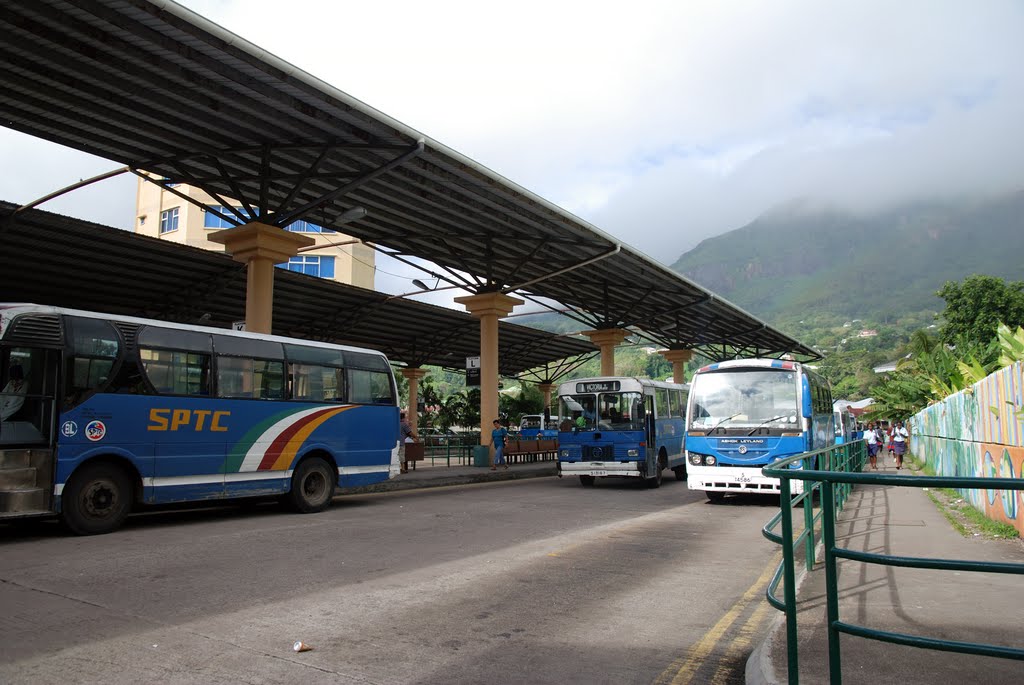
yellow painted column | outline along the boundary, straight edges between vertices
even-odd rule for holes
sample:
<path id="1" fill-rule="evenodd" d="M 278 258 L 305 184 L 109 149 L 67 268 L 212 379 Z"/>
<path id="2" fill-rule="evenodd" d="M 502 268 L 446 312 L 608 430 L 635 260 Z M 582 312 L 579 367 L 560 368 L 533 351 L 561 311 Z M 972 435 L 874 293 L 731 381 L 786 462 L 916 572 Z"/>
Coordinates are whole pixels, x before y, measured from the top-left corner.
<path id="1" fill-rule="evenodd" d="M 286 262 L 293 256 L 297 255 L 300 248 L 315 245 L 315 239 L 255 221 L 246 225 L 214 232 L 207 235 L 208 239 L 225 245 L 225 249 L 234 259 L 247 265 L 246 330 L 251 332 L 270 333 L 272 329 L 274 264 Z"/>
<path id="2" fill-rule="evenodd" d="M 672 363 L 673 371 L 673 381 L 680 384 L 685 383 L 685 363 L 692 358 L 692 350 L 686 349 L 669 349 L 658 351 L 664 358 Z"/>
<path id="3" fill-rule="evenodd" d="M 525 302 L 523 300 L 495 292 L 456 298 L 455 302 L 464 305 L 469 313 L 480 320 L 480 368 L 481 424 L 480 445 L 489 445 L 493 419 L 498 418 L 498 320 L 510 314 L 514 307 Z"/>
<path id="4" fill-rule="evenodd" d="M 581 334 L 590 338 L 592 342 L 600 348 L 601 354 L 601 376 L 616 376 L 615 367 L 614 350 L 629 334 L 628 330 L 614 328 L 586 331 Z"/>
<path id="5" fill-rule="evenodd" d="M 416 437 L 418 438 L 418 416 L 417 412 L 418 402 L 418 389 L 419 381 L 427 374 L 427 370 L 420 367 L 407 367 L 401 369 L 401 374 L 408 380 L 409 390 L 409 406 L 407 412 L 407 417 Z"/>

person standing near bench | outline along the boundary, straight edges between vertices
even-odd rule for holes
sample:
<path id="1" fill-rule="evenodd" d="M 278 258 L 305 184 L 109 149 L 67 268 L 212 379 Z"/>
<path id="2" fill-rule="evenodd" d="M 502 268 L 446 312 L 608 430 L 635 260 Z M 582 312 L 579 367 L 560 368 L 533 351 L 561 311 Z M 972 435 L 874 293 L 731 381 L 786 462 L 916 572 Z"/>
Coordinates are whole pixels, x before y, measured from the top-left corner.
<path id="1" fill-rule="evenodd" d="M 406 456 L 406 443 L 416 443 L 416 436 L 410 424 L 407 419 L 405 411 L 400 413 L 400 444 L 399 449 L 400 473 L 408 473 L 408 464 Z"/>
<path id="2" fill-rule="evenodd" d="M 509 468 L 505 460 L 504 454 L 505 442 L 509 431 L 501 425 L 500 420 L 496 419 L 492 423 L 493 426 L 491 443 L 494 447 L 495 452 L 493 465 L 491 466 L 491 470 L 496 470 L 499 464 L 503 466 L 506 470 Z"/>

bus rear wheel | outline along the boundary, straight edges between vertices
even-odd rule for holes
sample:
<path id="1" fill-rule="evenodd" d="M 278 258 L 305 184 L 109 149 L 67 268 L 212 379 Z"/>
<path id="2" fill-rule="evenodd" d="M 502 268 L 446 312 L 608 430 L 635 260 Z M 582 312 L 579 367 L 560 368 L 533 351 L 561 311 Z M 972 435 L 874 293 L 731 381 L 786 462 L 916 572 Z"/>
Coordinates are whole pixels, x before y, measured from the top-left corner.
<path id="1" fill-rule="evenodd" d="M 327 508 L 333 497 L 338 474 L 325 459 L 314 457 L 305 460 L 300 463 L 293 474 L 291 488 L 286 500 L 289 507 L 300 513 L 314 513 L 322 511 Z"/>
<path id="2" fill-rule="evenodd" d="M 591 487 L 595 485 L 596 480 L 596 476 L 584 475 L 579 476 L 580 481 L 583 486 Z"/>
<path id="3" fill-rule="evenodd" d="M 108 463 L 93 463 L 84 465 L 74 473 L 63 490 L 61 505 L 63 523 L 74 533 L 80 535 L 93 535 L 111 532 L 121 526 L 131 509 L 131 483 L 125 471 L 117 465 Z"/>

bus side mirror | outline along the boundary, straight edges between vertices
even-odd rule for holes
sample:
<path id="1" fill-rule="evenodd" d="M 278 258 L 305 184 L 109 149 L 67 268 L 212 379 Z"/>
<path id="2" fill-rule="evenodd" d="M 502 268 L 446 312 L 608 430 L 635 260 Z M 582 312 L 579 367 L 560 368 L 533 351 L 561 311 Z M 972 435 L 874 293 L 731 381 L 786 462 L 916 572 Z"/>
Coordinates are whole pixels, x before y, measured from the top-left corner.
<path id="1" fill-rule="evenodd" d="M 646 413 L 646 408 L 644 404 L 640 403 L 637 406 L 637 418 L 641 421 L 645 419 Z"/>
<path id="2" fill-rule="evenodd" d="M 549 407 L 545 407 L 544 412 L 544 425 L 546 426 L 549 421 L 550 421 L 551 417 L 550 409 Z"/>

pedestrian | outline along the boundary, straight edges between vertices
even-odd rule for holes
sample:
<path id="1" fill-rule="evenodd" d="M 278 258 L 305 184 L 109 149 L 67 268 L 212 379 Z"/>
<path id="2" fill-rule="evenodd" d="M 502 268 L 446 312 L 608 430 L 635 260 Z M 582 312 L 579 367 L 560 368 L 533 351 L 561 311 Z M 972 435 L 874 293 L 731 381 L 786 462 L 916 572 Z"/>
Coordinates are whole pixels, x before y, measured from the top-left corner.
<path id="1" fill-rule="evenodd" d="M 894 432 L 896 428 L 896 423 L 893 423 L 890 427 L 887 435 L 888 447 L 891 458 L 895 456 L 894 451 Z"/>
<path id="2" fill-rule="evenodd" d="M 880 431 L 876 429 L 876 425 L 871 424 L 865 434 L 867 441 L 869 460 L 871 469 L 877 470 L 877 454 L 879 449 L 878 438 Z"/>
<path id="3" fill-rule="evenodd" d="M 904 426 L 902 421 L 897 421 L 893 429 L 892 442 L 894 448 L 897 470 L 902 470 L 903 458 L 907 448 L 907 442 L 909 438 L 909 432 Z"/>
<path id="4" fill-rule="evenodd" d="M 400 473 L 408 473 L 408 464 L 406 456 L 406 443 L 417 443 L 416 435 L 407 419 L 405 412 L 400 412 L 400 430 L 399 451 Z"/>
<path id="5" fill-rule="evenodd" d="M 500 420 L 496 419 L 492 422 L 493 427 L 491 443 L 495 449 L 494 462 L 491 467 L 492 471 L 497 469 L 498 465 L 502 465 L 505 470 L 509 468 L 505 460 L 504 454 L 504 450 L 508 433 L 508 430 L 502 426 Z"/>

